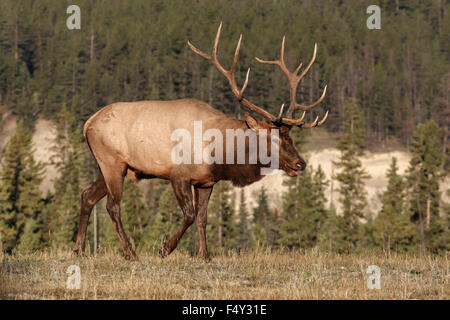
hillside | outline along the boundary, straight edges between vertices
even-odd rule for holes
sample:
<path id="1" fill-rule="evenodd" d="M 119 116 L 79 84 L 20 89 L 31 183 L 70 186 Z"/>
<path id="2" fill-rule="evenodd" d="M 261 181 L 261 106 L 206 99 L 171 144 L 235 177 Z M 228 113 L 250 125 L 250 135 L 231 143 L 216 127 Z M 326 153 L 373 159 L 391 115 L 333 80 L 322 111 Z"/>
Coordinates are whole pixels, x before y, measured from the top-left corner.
<path id="1" fill-rule="evenodd" d="M 390 148 L 383 152 L 379 147 L 377 151 L 367 151 L 361 161 L 371 177 L 366 183 L 366 190 L 368 194 L 369 209 L 371 213 L 376 213 L 380 208 L 380 196 L 384 190 L 387 184 L 386 172 L 390 164 L 392 157 L 396 157 L 398 161 L 399 171 L 402 175 L 407 168 L 410 160 L 410 154 L 404 150 L 393 150 Z M 335 139 L 321 130 L 311 134 L 305 149 L 307 152 L 303 155 L 307 160 L 308 165 L 316 168 L 320 165 L 324 171 L 328 179 L 331 180 L 333 168 L 332 161 L 338 159 L 339 153 L 335 146 Z M 287 176 L 282 171 L 266 177 L 260 181 L 244 188 L 247 196 L 247 201 L 250 208 L 255 206 L 254 194 L 263 186 L 267 189 L 271 205 L 280 207 L 282 204 L 280 196 L 284 188 L 283 181 Z M 51 147 L 54 136 L 53 125 L 51 121 L 43 119 L 39 119 L 36 123 L 33 139 L 36 149 L 35 154 L 36 160 L 47 163 L 52 155 Z M 0 135 L 0 147 L 3 149 L 7 143 L 9 136 L 15 131 L 17 117 L 8 112 L 3 115 L 3 131 Z M 41 190 L 45 193 L 53 191 L 53 181 L 58 173 L 52 165 L 47 165 L 44 179 L 41 185 Z M 333 185 L 334 193 L 331 192 L 331 182 L 327 192 L 327 200 L 329 204 L 332 197 L 339 211 L 338 195 L 337 191 L 338 185 L 334 180 Z M 450 179 L 447 179 L 441 186 L 441 190 L 447 190 L 450 186 Z M 444 192 L 443 197 L 444 201 L 449 201 Z M 145 188 L 147 184 L 144 183 L 139 186 Z"/>

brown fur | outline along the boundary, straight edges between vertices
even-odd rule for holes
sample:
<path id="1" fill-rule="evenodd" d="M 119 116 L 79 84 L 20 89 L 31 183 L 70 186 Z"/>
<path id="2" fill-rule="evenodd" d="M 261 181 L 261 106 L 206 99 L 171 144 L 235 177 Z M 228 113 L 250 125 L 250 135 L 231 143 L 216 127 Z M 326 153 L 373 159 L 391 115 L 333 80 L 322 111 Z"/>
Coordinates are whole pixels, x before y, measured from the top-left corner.
<path id="1" fill-rule="evenodd" d="M 133 181 L 157 177 L 171 181 L 178 203 L 184 214 L 182 225 L 160 250 L 160 255 L 164 257 L 173 251 L 184 233 L 197 217 L 197 226 L 199 237 L 199 256 L 208 260 L 206 241 L 207 204 L 214 184 L 221 180 L 229 180 L 236 186 L 244 186 L 264 178 L 260 173 L 261 164 L 248 164 L 248 137 L 246 141 L 246 164 L 185 164 L 175 165 L 171 160 L 170 153 L 175 143 L 170 138 L 172 131 L 178 128 L 185 128 L 192 133 L 194 120 L 202 120 L 203 131 L 210 128 L 219 129 L 226 140 L 226 129 L 280 129 L 280 168 L 295 176 L 298 169 L 303 169 L 305 164 L 295 149 L 289 136 L 289 128 L 285 126 L 278 127 L 266 122 L 258 121 L 248 114 L 246 121 L 237 120 L 229 117 L 203 102 L 191 99 L 169 101 L 143 101 L 131 103 L 118 103 L 107 106 L 96 113 L 85 123 L 84 134 L 88 144 L 100 168 L 98 180 L 83 192 L 79 228 L 74 250 L 81 256 L 84 251 L 87 225 L 92 208 L 102 197 L 107 196 L 107 209 L 123 248 L 124 256 L 128 259 L 138 259 L 127 237 L 120 218 L 120 204 L 124 177 L 128 175 Z M 226 158 L 226 141 L 224 141 L 224 161 Z M 236 159 L 236 142 L 234 153 Z"/>

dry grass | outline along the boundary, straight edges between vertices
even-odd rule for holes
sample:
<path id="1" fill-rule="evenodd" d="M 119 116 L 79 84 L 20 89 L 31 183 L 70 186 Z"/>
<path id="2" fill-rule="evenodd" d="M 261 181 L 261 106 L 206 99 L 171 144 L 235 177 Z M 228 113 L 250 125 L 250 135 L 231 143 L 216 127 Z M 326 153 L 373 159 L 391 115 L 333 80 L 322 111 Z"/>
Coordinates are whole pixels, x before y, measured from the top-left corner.
<path id="1" fill-rule="evenodd" d="M 449 299 L 450 295 L 448 256 L 426 256 L 421 258 L 412 256 L 396 255 L 389 257 L 373 253 L 346 255 L 337 255 L 314 250 L 287 253 L 262 251 L 215 256 L 211 262 L 207 263 L 178 251 L 162 261 L 158 256 L 141 254 L 139 262 L 127 262 L 118 254 L 109 252 L 85 258 L 78 258 L 68 252 L 41 252 L 28 255 L 1 256 L 0 273 L 0 299 L 7 299 Z M 381 270 L 381 290 L 369 290 L 366 285 L 367 276 L 366 271 L 368 265 L 378 265 Z M 74 264 L 81 268 L 81 290 L 66 289 L 67 268 Z"/>

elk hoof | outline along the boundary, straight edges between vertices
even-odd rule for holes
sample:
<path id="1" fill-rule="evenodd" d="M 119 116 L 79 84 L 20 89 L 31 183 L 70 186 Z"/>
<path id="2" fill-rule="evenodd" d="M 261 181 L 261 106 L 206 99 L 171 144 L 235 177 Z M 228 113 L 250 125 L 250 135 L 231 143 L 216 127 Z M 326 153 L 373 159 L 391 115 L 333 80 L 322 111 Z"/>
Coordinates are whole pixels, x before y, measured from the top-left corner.
<path id="1" fill-rule="evenodd" d="M 139 261 L 139 260 L 135 252 L 134 253 L 133 251 L 129 253 L 125 253 L 124 256 L 126 260 L 131 261 Z"/>
<path id="2" fill-rule="evenodd" d="M 207 254 L 203 253 L 199 253 L 198 255 L 198 259 L 199 258 L 203 260 L 205 261 L 203 262 L 207 262 L 207 263 L 212 261 L 212 260 L 209 255 L 210 254 L 205 253 Z"/>
<path id="3" fill-rule="evenodd" d="M 76 247 L 76 248 L 73 249 L 73 253 L 75 254 L 79 257 L 83 257 L 85 256 L 84 252 L 80 249 Z"/>
<path id="4" fill-rule="evenodd" d="M 162 259 L 163 258 L 167 257 L 169 253 L 168 254 L 168 250 L 167 250 L 164 245 L 160 250 L 159 248 L 159 255 Z"/>

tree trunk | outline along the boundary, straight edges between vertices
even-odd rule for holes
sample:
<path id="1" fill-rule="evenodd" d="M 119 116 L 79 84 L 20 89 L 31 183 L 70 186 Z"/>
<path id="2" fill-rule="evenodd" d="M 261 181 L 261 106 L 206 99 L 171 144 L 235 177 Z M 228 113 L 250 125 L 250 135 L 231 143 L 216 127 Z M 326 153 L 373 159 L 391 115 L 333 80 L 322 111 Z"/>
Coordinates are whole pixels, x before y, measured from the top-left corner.
<path id="1" fill-rule="evenodd" d="M 220 249 L 223 245 L 223 238 L 222 240 L 223 232 L 223 216 L 222 197 L 222 193 L 220 190 L 219 199 L 219 204 L 218 229 L 218 246 Z"/>
<path id="2" fill-rule="evenodd" d="M 392 256 L 391 255 L 391 247 L 390 249 L 391 245 L 391 238 L 389 234 L 388 236 L 387 243 L 387 247 L 388 257 Z"/>
<path id="3" fill-rule="evenodd" d="M 90 60 L 92 61 L 94 58 L 95 50 L 94 52 L 94 47 L 95 35 L 93 30 L 91 31 L 90 42 Z"/>
<path id="4" fill-rule="evenodd" d="M 419 213 L 419 217 L 420 235 L 420 240 L 419 251 L 419 255 L 422 256 L 425 254 L 425 243 L 424 228 L 424 224 L 423 217 L 422 213 Z"/>
<path id="5" fill-rule="evenodd" d="M 429 197 L 427 200 L 426 218 L 426 229 L 428 229 L 430 225 L 431 211 L 431 200 Z"/>
<path id="6" fill-rule="evenodd" d="M 334 190 L 334 165 L 332 162 L 331 167 L 330 190 L 330 204 L 329 208 L 331 209 L 334 205 L 334 200 L 333 196 Z"/>
<path id="7" fill-rule="evenodd" d="M 3 254 L 3 248 L 2 237 L 2 233 L 0 229 L 0 254 Z"/>
<path id="8" fill-rule="evenodd" d="M 18 17 L 16 16 L 15 22 L 14 39 L 14 54 L 15 60 L 18 60 L 19 56 L 19 51 L 18 46 L 19 38 L 18 40 L 19 35 L 18 24 Z"/>
<path id="9" fill-rule="evenodd" d="M 94 217 L 94 227 L 93 225 L 94 231 L 94 254 L 98 253 L 97 252 L 98 244 L 98 221 L 96 205 L 95 204 L 93 209 Z"/>
<path id="10" fill-rule="evenodd" d="M 213 81 L 214 77 L 213 68 L 210 68 L 210 79 L 208 89 L 208 102 L 211 106 L 213 102 Z"/>
<path id="11" fill-rule="evenodd" d="M 438 0 L 438 8 L 437 21 L 438 35 L 441 36 L 441 10 L 442 12 L 441 0 Z"/>

